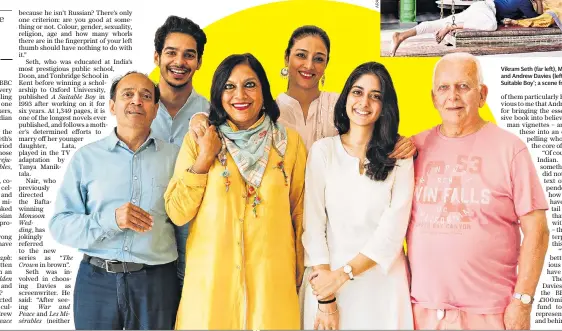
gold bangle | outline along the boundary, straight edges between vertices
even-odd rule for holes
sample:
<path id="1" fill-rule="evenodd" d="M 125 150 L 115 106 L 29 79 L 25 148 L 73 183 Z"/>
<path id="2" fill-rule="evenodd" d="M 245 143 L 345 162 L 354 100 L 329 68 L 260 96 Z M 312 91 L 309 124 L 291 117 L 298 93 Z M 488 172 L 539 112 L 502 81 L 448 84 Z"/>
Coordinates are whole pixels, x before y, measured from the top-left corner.
<path id="1" fill-rule="evenodd" d="M 336 310 L 332 312 L 326 312 L 321 310 L 320 308 L 320 304 L 318 304 L 318 311 L 324 314 L 328 315 L 332 315 L 338 312 L 339 311 L 337 307 L 336 305 Z"/>

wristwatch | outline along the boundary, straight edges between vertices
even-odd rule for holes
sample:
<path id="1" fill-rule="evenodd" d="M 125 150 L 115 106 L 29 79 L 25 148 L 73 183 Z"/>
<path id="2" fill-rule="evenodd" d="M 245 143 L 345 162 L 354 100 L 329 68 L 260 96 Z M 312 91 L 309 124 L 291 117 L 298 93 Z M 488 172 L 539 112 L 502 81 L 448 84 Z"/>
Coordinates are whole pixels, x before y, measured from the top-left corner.
<path id="1" fill-rule="evenodd" d="M 345 265 L 343 268 L 344 273 L 345 273 L 349 276 L 350 280 L 353 280 L 354 278 L 352 271 L 352 267 L 349 265 Z"/>
<path id="2" fill-rule="evenodd" d="M 534 300 L 534 298 L 528 294 L 522 293 L 514 293 L 513 296 L 514 299 L 518 299 L 519 300 L 524 304 L 532 304 Z"/>

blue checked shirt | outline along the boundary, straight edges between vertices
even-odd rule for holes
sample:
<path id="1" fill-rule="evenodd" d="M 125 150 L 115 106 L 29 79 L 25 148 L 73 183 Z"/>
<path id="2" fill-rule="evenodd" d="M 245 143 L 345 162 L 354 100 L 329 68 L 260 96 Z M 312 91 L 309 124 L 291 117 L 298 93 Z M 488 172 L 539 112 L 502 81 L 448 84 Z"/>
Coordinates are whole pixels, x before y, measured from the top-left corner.
<path id="1" fill-rule="evenodd" d="M 177 260 L 178 254 L 173 225 L 166 214 L 163 195 L 172 176 L 179 148 L 155 138 L 152 133 L 136 152 L 131 151 L 123 142 L 119 140 L 114 129 L 108 137 L 80 148 L 73 156 L 68 166 L 56 199 L 54 214 L 49 224 L 50 231 L 55 240 L 89 255 L 107 259 L 156 265 L 168 263 Z M 129 229 L 122 230 L 116 225 L 115 210 L 127 202 L 131 202 L 152 215 L 154 224 L 151 230 L 144 233 L 139 233 Z"/>
<path id="2" fill-rule="evenodd" d="M 157 115 L 151 126 L 152 131 L 155 137 L 166 142 L 172 143 L 180 147 L 186 134 L 189 132 L 189 119 L 195 114 L 199 112 L 209 113 L 209 102 L 202 96 L 193 90 L 186 102 L 178 112 L 174 118 L 171 117 L 163 103 L 160 100 Z"/>

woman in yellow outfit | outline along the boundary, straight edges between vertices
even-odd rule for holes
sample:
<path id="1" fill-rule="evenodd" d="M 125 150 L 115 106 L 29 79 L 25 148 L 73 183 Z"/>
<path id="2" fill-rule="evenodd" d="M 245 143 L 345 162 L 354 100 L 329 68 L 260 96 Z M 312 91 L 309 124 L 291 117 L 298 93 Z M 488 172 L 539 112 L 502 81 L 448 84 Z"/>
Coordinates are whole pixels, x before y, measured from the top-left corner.
<path id="1" fill-rule="evenodd" d="M 304 176 L 306 161 L 306 148 L 297 133 L 276 123 L 280 111 L 273 99 L 264 69 L 257 59 L 250 54 L 228 56 L 219 66 L 213 77 L 211 95 L 210 126 L 202 136 L 186 135 L 177 160 L 174 175 L 165 194 L 166 210 L 172 221 L 179 226 L 190 221 L 190 232 L 186 249 L 186 271 L 181 302 L 177 314 L 176 329 L 298 329 L 300 325 L 299 306 L 297 292 L 302 280 L 303 269 L 302 227 Z"/>
<path id="2" fill-rule="evenodd" d="M 533 5 L 536 9 L 540 7 L 541 11 L 537 11 L 540 15 L 533 18 L 520 19 L 516 20 L 512 19 L 504 19 L 503 23 L 507 25 L 515 25 L 525 27 L 538 27 L 545 28 L 550 26 L 556 23 L 561 30 L 562 28 L 562 0 L 533 0 Z"/>

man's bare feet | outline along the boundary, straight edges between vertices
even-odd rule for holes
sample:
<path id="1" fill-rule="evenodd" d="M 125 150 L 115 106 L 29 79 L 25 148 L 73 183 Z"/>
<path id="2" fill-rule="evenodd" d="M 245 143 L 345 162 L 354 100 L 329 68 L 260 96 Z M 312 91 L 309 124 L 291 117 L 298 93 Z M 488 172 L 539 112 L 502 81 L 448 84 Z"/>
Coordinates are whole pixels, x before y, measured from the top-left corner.
<path id="1" fill-rule="evenodd" d="M 452 31 L 451 27 L 450 26 L 446 26 L 440 30 L 435 34 L 436 41 L 439 45 L 442 42 L 446 35 Z"/>
<path id="2" fill-rule="evenodd" d="M 503 21 L 502 21 L 505 26 L 514 25 L 515 25 L 515 21 L 509 18 L 504 18 Z"/>
<path id="3" fill-rule="evenodd" d="M 393 58 L 399 46 L 404 39 L 401 37 L 401 33 L 399 32 L 395 32 L 392 37 L 391 47 L 391 51 L 390 53 Z"/>

